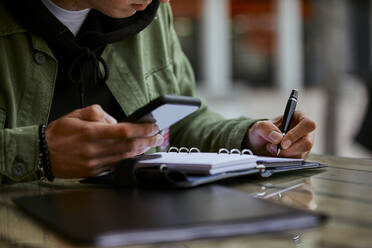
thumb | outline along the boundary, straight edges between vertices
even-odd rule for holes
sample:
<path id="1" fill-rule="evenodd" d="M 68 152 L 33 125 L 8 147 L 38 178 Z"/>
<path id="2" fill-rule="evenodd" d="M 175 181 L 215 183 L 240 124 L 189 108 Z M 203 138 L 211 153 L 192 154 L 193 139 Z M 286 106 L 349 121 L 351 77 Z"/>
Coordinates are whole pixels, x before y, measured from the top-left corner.
<path id="1" fill-rule="evenodd" d="M 80 119 L 85 121 L 96 122 L 101 122 L 109 124 L 117 124 L 117 120 L 103 110 L 101 106 L 97 104 L 95 104 L 88 107 L 76 110 L 69 114 L 69 117 L 72 117 Z"/>

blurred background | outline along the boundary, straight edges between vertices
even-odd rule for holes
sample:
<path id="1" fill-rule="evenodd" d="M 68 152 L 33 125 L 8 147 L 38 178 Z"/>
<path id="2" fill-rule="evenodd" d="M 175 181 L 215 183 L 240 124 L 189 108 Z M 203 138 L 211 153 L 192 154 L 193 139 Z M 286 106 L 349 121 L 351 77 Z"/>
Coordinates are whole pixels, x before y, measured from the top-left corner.
<path id="1" fill-rule="evenodd" d="M 370 48 L 372 40 L 371 34 L 372 8 L 369 0 L 171 0 L 174 16 L 175 27 L 183 47 L 195 70 L 199 96 L 205 98 L 212 109 L 228 118 L 244 115 L 256 118 L 273 118 L 283 113 L 291 89 L 295 88 L 300 90 L 298 108 L 309 114 L 318 123 L 314 153 L 339 155 L 340 156 L 372 158 L 372 122 L 372 105 L 369 107 L 372 51 Z"/>

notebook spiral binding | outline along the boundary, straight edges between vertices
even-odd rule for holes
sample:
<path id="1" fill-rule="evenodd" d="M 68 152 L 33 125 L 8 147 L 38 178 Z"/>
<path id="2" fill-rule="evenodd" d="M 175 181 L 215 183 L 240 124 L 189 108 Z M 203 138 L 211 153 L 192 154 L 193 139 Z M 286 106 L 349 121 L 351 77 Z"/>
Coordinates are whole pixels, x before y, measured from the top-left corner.
<path id="1" fill-rule="evenodd" d="M 235 149 L 228 150 L 227 148 L 222 148 L 218 150 L 217 154 L 230 154 L 249 155 L 254 155 L 252 151 L 250 149 L 246 149 L 240 150 L 235 148 Z M 167 152 L 170 153 L 170 152 L 181 153 L 200 153 L 200 151 L 198 148 L 194 147 L 190 148 L 190 149 L 186 147 L 179 147 L 181 148 L 175 147 L 170 147 Z"/>

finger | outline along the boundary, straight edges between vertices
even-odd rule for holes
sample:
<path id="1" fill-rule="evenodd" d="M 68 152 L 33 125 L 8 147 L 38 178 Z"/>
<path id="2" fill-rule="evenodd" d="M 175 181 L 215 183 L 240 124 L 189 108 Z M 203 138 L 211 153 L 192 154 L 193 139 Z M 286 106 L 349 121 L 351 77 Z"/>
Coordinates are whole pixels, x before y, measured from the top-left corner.
<path id="1" fill-rule="evenodd" d="M 255 127 L 254 133 L 262 138 L 266 141 L 275 144 L 279 144 L 279 143 L 282 139 L 282 135 L 279 128 L 276 126 L 270 121 L 261 121 L 256 123 L 254 129 Z"/>
<path id="2" fill-rule="evenodd" d="M 130 157 L 144 153 L 152 147 L 156 147 L 161 145 L 165 141 L 162 135 L 159 134 L 151 137 L 139 138 L 124 140 L 113 142 L 110 144 L 103 144 L 90 151 L 87 149 L 86 153 L 88 158 L 95 158 L 100 157 L 100 158 L 108 156 L 118 155 L 120 154 L 124 156 L 124 158 Z"/>
<path id="3" fill-rule="evenodd" d="M 122 159 L 107 159 L 107 161 L 103 162 L 104 163 L 100 162 L 100 165 L 97 166 L 93 169 L 89 171 L 89 176 L 87 177 L 94 177 L 105 171 L 110 170 L 116 167 L 117 163 Z"/>
<path id="4" fill-rule="evenodd" d="M 125 151 L 118 149 L 114 154 L 111 150 L 109 155 L 107 154 L 101 157 L 97 157 L 90 159 L 86 162 L 86 166 L 92 174 L 97 174 L 107 169 L 112 167 L 113 164 L 121 160 L 129 158 L 142 154 L 152 147 L 161 145 L 164 140 L 161 135 L 157 135 L 145 143 L 141 140 L 137 140 L 132 144 L 137 144 L 129 149 L 127 147 Z"/>
<path id="5" fill-rule="evenodd" d="M 307 159 L 310 155 L 310 151 L 309 151 L 305 153 L 304 153 L 302 157 L 303 159 Z"/>
<path id="6" fill-rule="evenodd" d="M 311 119 L 305 116 L 303 116 L 297 124 L 286 134 L 281 142 L 281 145 L 283 149 L 287 149 L 293 144 L 303 137 L 312 132 L 316 129 L 316 123 Z"/>
<path id="7" fill-rule="evenodd" d="M 102 172 L 115 166 L 115 163 L 119 162 L 121 160 L 133 157 L 139 154 L 130 154 L 126 153 L 124 154 L 114 154 L 114 155 L 91 159 L 85 162 L 83 166 L 81 167 L 85 168 L 79 172 L 80 177 L 92 177 L 97 175 Z M 78 173 L 73 173 L 76 174 Z"/>
<path id="8" fill-rule="evenodd" d="M 152 123 L 137 124 L 135 123 L 120 123 L 116 125 L 96 125 L 89 127 L 88 134 L 97 139 L 128 139 L 140 137 L 149 137 L 153 136 L 159 132 L 159 129 L 157 125 Z"/>
<path id="9" fill-rule="evenodd" d="M 117 145 L 116 148 L 113 148 L 113 151 L 116 151 L 118 153 L 122 153 L 124 152 L 137 155 L 143 153 L 152 147 L 157 147 L 164 143 L 164 138 L 162 135 L 158 134 L 156 135 L 151 137 L 145 138 L 139 138 L 128 140 L 127 141 Z"/>
<path id="10" fill-rule="evenodd" d="M 261 154 L 264 156 L 277 156 L 277 151 L 278 145 L 276 144 L 269 143 L 267 144 L 266 145 L 266 149 L 265 153 L 267 154 Z"/>
<path id="11" fill-rule="evenodd" d="M 133 157 L 138 155 L 140 154 L 114 154 L 116 155 L 109 156 L 95 160 L 96 162 L 95 161 L 96 164 L 94 168 L 89 171 L 89 176 L 91 177 L 96 176 L 101 173 L 107 170 L 112 169 L 110 170 L 115 169 L 116 165 L 117 167 L 118 162 L 124 159 L 132 158 Z"/>
<path id="12" fill-rule="evenodd" d="M 308 156 L 313 146 L 314 139 L 313 134 L 309 134 L 304 136 L 295 143 L 288 149 L 286 150 L 282 150 L 280 154 L 281 156 L 285 157 L 304 158 Z"/>
<path id="13" fill-rule="evenodd" d="M 81 109 L 76 110 L 68 115 L 69 117 L 73 117 L 86 121 L 97 122 L 101 122 L 109 124 L 115 124 L 117 123 L 116 119 L 111 116 L 104 111 L 99 104 L 95 104 L 88 107 Z"/>

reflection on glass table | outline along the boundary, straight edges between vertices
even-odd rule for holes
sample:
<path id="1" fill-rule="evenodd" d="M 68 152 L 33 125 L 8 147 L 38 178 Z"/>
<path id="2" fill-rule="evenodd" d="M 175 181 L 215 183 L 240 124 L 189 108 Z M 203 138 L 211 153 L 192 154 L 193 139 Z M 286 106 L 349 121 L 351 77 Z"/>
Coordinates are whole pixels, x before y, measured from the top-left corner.
<path id="1" fill-rule="evenodd" d="M 303 179 L 299 179 L 288 182 L 278 184 L 274 185 L 270 183 L 266 183 L 261 186 L 261 191 L 250 194 L 258 198 L 271 200 L 287 205 L 298 208 L 303 209 L 315 210 L 317 207 L 316 203 L 314 200 L 314 192 L 311 180 L 311 178 L 305 178 Z M 292 237 L 295 247 L 301 247 L 302 245 L 301 234 L 294 234 Z"/>
<path id="2" fill-rule="evenodd" d="M 292 181 L 274 185 L 270 183 L 263 184 L 261 187 L 261 191 L 252 193 L 254 197 L 273 200 L 290 206 L 302 209 L 316 210 L 317 206 L 314 200 L 314 193 L 311 181 L 311 178 L 306 178 L 302 179 L 299 179 Z"/>

